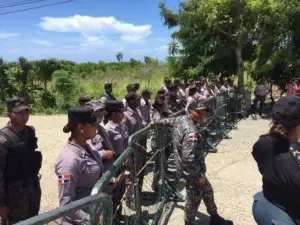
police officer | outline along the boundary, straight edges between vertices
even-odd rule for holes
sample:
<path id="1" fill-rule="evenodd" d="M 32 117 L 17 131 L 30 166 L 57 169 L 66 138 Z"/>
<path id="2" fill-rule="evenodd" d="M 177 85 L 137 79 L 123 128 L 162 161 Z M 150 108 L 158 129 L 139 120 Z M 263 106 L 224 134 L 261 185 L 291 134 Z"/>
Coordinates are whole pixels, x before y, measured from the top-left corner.
<path id="1" fill-rule="evenodd" d="M 214 203 L 212 187 L 205 176 L 206 171 L 204 157 L 199 149 L 199 140 L 198 131 L 195 124 L 202 121 L 205 117 L 208 109 L 204 107 L 200 108 L 192 107 L 190 105 L 187 115 L 182 116 L 175 118 L 169 118 L 163 119 L 157 122 L 159 124 L 165 125 L 173 127 L 172 132 L 174 140 L 174 154 L 177 168 L 180 175 L 182 177 L 186 180 L 186 191 L 187 195 L 186 200 L 184 221 L 185 219 L 185 225 L 190 225 L 194 224 L 195 216 L 201 201 L 205 194 L 205 202 L 208 212 L 211 216 L 210 225 L 233 225 L 232 221 L 228 221 L 218 215 L 216 207 Z"/>
<path id="2" fill-rule="evenodd" d="M 151 98 L 152 92 L 146 89 L 142 91 L 142 97 L 140 102 L 140 106 L 139 108 L 143 117 L 147 124 L 150 123 L 150 113 L 152 105 L 151 104 Z"/>
<path id="3" fill-rule="evenodd" d="M 112 88 L 112 83 L 110 82 L 106 82 L 104 86 L 105 91 L 103 95 L 101 96 L 100 101 L 105 103 L 108 100 L 116 100 L 115 96 L 112 93 L 113 89 Z"/>
<path id="4" fill-rule="evenodd" d="M 138 95 L 133 92 L 128 93 L 125 98 L 127 105 L 126 110 L 124 113 L 123 123 L 128 129 L 128 134 L 129 136 L 140 130 L 146 126 L 147 124 L 142 115 L 138 107 L 140 103 L 140 99 Z M 132 147 L 135 148 L 135 149 L 137 169 L 137 172 L 140 172 L 140 170 L 144 165 L 146 161 L 145 139 L 141 140 Z M 143 180 L 145 171 L 144 170 L 140 173 L 139 182 L 139 188 L 142 188 Z"/>
<path id="5" fill-rule="evenodd" d="M 16 223 L 34 216 L 38 214 L 40 208 L 41 192 L 40 184 L 38 174 L 41 167 L 42 160 L 42 156 L 40 152 L 36 151 L 37 147 L 37 140 L 34 128 L 26 125 L 29 118 L 29 108 L 24 99 L 18 98 L 7 100 L 7 108 L 10 121 L 7 126 L 0 130 L 0 218 L 7 218 L 10 223 Z"/>
<path id="6" fill-rule="evenodd" d="M 103 172 L 106 172 L 110 165 L 111 165 L 114 158 L 115 154 L 113 151 L 113 146 L 107 134 L 105 129 L 102 125 L 102 123 L 101 123 L 106 112 L 105 108 L 106 106 L 107 105 L 100 101 L 91 101 L 87 103 L 86 102 L 85 107 L 93 108 L 94 114 L 97 119 L 96 124 L 97 122 L 97 132 L 96 136 L 86 142 L 90 145 L 92 149 L 96 150 L 103 161 Z"/>
<path id="7" fill-rule="evenodd" d="M 108 82 L 106 83 L 105 83 L 104 87 L 105 91 L 103 95 L 100 98 L 100 102 L 106 103 L 109 100 L 116 100 L 115 96 L 112 93 L 113 89 L 112 88 L 112 83 Z M 105 114 L 103 121 L 104 125 L 108 122 L 108 119 L 106 115 Z"/>
<path id="8" fill-rule="evenodd" d="M 158 190 L 158 183 L 160 179 L 161 173 L 161 164 L 162 166 L 161 159 L 161 154 L 160 149 L 164 149 L 165 156 L 167 161 L 171 151 L 169 151 L 169 145 L 172 140 L 172 138 L 170 141 L 170 128 L 165 126 L 166 127 L 156 127 L 154 130 L 153 137 L 151 141 L 151 145 L 152 151 L 156 154 L 155 158 L 155 162 L 154 175 L 152 185 L 152 189 L 157 192 Z M 151 118 L 153 122 L 157 122 L 163 118 L 168 115 L 168 111 L 167 106 L 165 99 L 159 96 L 157 96 L 154 101 L 153 106 L 154 110 Z M 166 165 L 165 164 L 167 170 L 167 163 Z"/>
<path id="9" fill-rule="evenodd" d="M 121 101 L 112 101 L 106 101 L 106 108 L 109 121 L 105 126 L 106 131 L 109 138 L 113 146 L 114 151 L 117 156 L 121 155 L 127 147 L 128 141 L 128 131 L 126 126 L 122 122 L 123 116 L 124 118 L 123 112 L 125 109 Z M 128 172 L 121 170 L 117 172 L 118 185 L 114 189 L 113 194 L 114 212 L 117 208 L 119 206 L 117 214 L 120 217 L 122 209 L 122 204 L 120 204 L 123 195 L 125 191 L 125 181 L 126 173 L 128 176 Z"/>
<path id="10" fill-rule="evenodd" d="M 60 207 L 74 201 L 89 196 L 94 185 L 100 178 L 102 174 L 102 160 L 96 152 L 92 150 L 86 142 L 96 135 L 96 125 L 95 127 L 96 118 L 93 114 L 94 112 L 92 108 L 84 107 L 72 107 L 68 109 L 68 123 L 64 126 L 63 131 L 65 133 L 71 133 L 70 137 L 60 154 L 56 162 L 55 168 L 55 172 L 58 177 L 59 197 Z M 62 219 L 62 224 L 65 225 L 77 224 L 84 225 L 90 225 L 90 219 L 88 214 L 83 210 L 78 210 L 71 215 L 67 216 Z"/>

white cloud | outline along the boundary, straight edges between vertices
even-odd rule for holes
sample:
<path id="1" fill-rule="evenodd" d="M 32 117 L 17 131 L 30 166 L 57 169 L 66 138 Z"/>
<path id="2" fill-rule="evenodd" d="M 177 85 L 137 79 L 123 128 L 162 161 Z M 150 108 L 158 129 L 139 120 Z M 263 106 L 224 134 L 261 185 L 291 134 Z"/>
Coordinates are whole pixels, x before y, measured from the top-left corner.
<path id="1" fill-rule="evenodd" d="M 76 15 L 69 17 L 43 17 L 41 23 L 40 21 L 39 26 L 45 30 L 49 31 L 62 32 L 76 32 L 80 33 L 101 34 L 120 34 L 122 40 L 129 41 L 127 40 L 133 41 L 132 40 L 136 41 L 148 37 L 151 33 L 152 26 L 147 24 L 145 25 L 135 25 L 131 23 L 127 23 L 118 20 L 114 17 L 93 17 L 87 16 Z"/>
<path id="2" fill-rule="evenodd" d="M 0 31 L 0 39 L 4 39 L 14 37 L 20 36 L 20 34 L 18 33 L 11 33 L 3 31 Z"/>
<path id="3" fill-rule="evenodd" d="M 121 51 L 125 48 L 123 46 L 116 42 L 104 36 L 96 36 L 90 35 L 83 33 L 82 36 L 83 36 L 83 40 L 81 41 L 80 46 L 86 50 L 90 51 L 95 50 L 95 48 L 101 49 L 105 49 L 107 51 Z"/>
<path id="4" fill-rule="evenodd" d="M 155 51 L 160 52 L 166 52 L 168 49 L 168 45 L 163 45 L 161 46 L 160 46 L 156 48 L 154 48 Z"/>
<path id="5" fill-rule="evenodd" d="M 32 42 L 37 43 L 35 44 L 42 45 L 47 47 L 51 47 L 55 45 L 54 44 L 48 41 L 44 40 L 32 40 Z"/>

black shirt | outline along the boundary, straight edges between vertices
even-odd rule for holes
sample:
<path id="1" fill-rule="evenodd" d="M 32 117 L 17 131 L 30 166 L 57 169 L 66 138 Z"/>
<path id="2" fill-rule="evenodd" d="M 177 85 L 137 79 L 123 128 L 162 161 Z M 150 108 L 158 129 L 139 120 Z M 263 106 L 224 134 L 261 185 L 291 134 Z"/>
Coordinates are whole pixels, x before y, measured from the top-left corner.
<path id="1" fill-rule="evenodd" d="M 263 135 L 254 145 L 252 154 L 258 165 L 259 170 L 263 177 L 262 179 L 263 183 L 263 191 L 265 198 L 274 204 L 284 209 L 295 219 L 300 219 L 300 169 L 295 159 L 290 152 L 290 143 L 288 139 L 280 135 L 273 136 L 269 135 Z"/>

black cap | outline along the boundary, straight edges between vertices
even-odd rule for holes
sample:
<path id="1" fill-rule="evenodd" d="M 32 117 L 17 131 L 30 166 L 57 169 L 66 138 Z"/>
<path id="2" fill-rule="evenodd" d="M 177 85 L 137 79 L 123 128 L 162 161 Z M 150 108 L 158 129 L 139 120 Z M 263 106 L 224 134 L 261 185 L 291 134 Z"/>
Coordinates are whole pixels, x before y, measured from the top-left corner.
<path id="1" fill-rule="evenodd" d="M 23 98 L 12 98 L 14 99 L 9 99 L 5 102 L 7 102 L 7 108 L 8 112 L 20 112 L 24 110 L 29 109 L 29 107 L 27 101 Z"/>
<path id="2" fill-rule="evenodd" d="M 137 97 L 138 97 L 136 93 L 132 92 L 128 93 L 125 97 L 126 101 L 128 102 L 132 100 L 137 99 Z"/>
<path id="3" fill-rule="evenodd" d="M 123 102 L 122 101 L 112 100 L 108 100 L 107 102 L 106 100 L 106 105 L 105 110 L 109 112 L 115 112 L 120 111 L 124 109 L 125 109 L 124 106 Z"/>
<path id="4" fill-rule="evenodd" d="M 146 95 L 147 94 L 151 95 L 153 93 L 147 89 L 146 89 L 142 91 L 142 95 Z"/>
<path id="5" fill-rule="evenodd" d="M 140 84 L 138 83 L 134 83 L 133 85 L 136 89 L 137 91 L 140 87 Z"/>
<path id="6" fill-rule="evenodd" d="M 95 100 L 91 100 L 93 101 L 90 101 L 84 104 L 85 107 L 89 107 L 93 109 L 94 111 L 95 112 L 99 110 L 104 110 L 105 108 L 106 103 L 104 103 L 98 100 L 99 101 Z"/>
<path id="7" fill-rule="evenodd" d="M 137 90 L 135 85 L 133 84 L 128 84 L 127 86 L 127 90 L 128 94 L 130 92 L 136 92 Z"/>
<path id="8" fill-rule="evenodd" d="M 95 123 L 97 119 L 96 118 L 93 114 L 94 112 L 93 108 L 89 107 L 84 107 L 78 106 L 80 107 L 72 107 L 68 109 L 68 120 L 73 123 L 78 124 L 84 124 L 86 123 L 93 124 Z"/>
<path id="9" fill-rule="evenodd" d="M 84 96 L 80 96 L 78 99 L 79 104 L 82 105 L 83 105 L 88 102 L 92 100 L 93 98 L 94 97 Z"/>
<path id="10" fill-rule="evenodd" d="M 273 121 L 276 125 L 276 123 L 282 124 L 288 127 L 289 128 L 296 126 L 300 123 L 300 98 L 296 96 L 287 96 L 279 99 L 274 105 L 272 110 L 273 116 Z"/>
<path id="11" fill-rule="evenodd" d="M 110 88 L 112 87 L 112 83 L 110 82 L 106 82 L 104 86 L 105 89 Z"/>

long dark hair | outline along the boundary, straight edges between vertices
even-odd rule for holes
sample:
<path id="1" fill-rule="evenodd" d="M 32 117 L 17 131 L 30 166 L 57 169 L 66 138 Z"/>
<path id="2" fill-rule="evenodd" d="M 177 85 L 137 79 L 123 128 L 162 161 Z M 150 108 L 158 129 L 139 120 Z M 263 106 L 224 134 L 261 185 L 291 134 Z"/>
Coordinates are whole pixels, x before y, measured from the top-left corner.
<path id="1" fill-rule="evenodd" d="M 279 113 L 277 113 L 273 115 L 273 124 L 269 131 L 269 134 L 272 136 L 280 136 L 287 137 L 289 132 L 289 130 L 288 128 L 283 121 L 283 118 L 281 114 Z"/>

